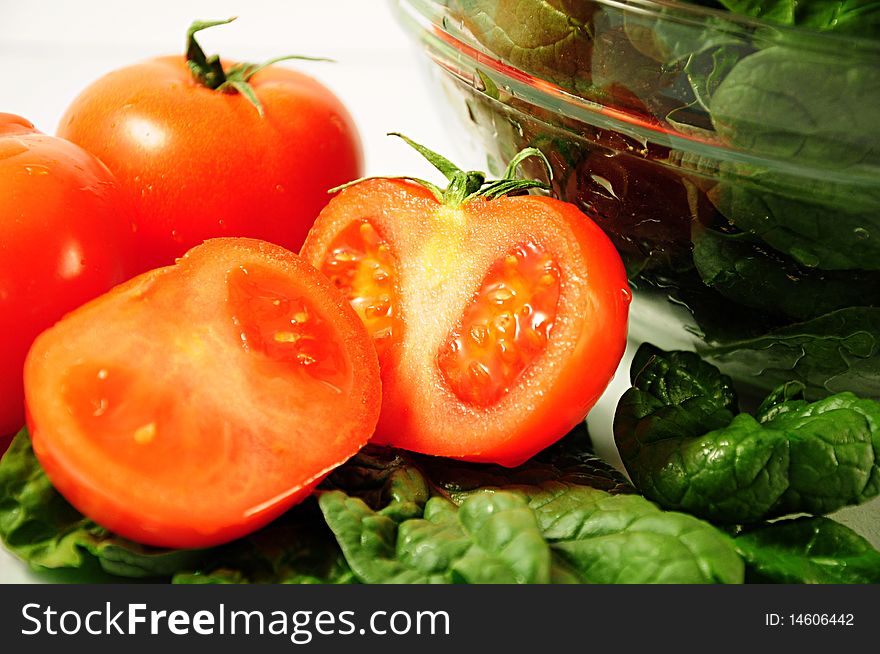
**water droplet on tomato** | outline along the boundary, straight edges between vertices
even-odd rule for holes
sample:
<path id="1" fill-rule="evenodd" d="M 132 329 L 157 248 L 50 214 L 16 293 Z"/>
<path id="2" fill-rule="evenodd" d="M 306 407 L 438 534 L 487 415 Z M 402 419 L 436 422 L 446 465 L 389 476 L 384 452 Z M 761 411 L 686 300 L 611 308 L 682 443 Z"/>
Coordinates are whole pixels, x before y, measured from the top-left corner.
<path id="1" fill-rule="evenodd" d="M 336 264 L 352 262 L 358 260 L 358 254 L 349 251 L 341 249 L 334 252 L 333 259 Z"/>

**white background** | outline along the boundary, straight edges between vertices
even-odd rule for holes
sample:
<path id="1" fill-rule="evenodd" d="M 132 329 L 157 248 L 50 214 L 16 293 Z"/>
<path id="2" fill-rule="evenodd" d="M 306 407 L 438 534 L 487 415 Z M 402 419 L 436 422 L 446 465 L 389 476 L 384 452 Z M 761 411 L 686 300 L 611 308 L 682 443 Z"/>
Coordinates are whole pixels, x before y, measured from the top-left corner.
<path id="1" fill-rule="evenodd" d="M 367 174 L 411 174 L 439 181 L 426 162 L 396 139 L 384 135 L 396 130 L 454 159 L 461 167 L 482 168 L 485 163 L 457 147 L 439 94 L 435 96 L 425 76 L 427 64 L 411 38 L 399 27 L 387 0 L 154 0 L 147 2 L 96 0 L 65 1 L 61 0 L 0 0 L 0 112 L 17 113 L 29 119 L 41 130 L 52 134 L 65 108 L 82 89 L 105 72 L 157 55 L 183 53 L 186 27 L 195 19 L 216 19 L 239 16 L 235 23 L 206 30 L 198 37 L 207 54 L 217 53 L 234 60 L 257 62 L 286 53 L 330 57 L 338 63 L 293 62 L 285 63 L 320 79 L 339 96 L 351 112 L 359 128 L 364 147 Z M 617 398 L 626 386 L 626 358 L 614 383 L 590 416 L 590 428 L 600 454 L 618 462 L 610 434 L 611 417 Z M 0 547 L 0 584 L 35 580 L 22 564 Z M 858 528 L 880 542 L 876 518 Z"/>

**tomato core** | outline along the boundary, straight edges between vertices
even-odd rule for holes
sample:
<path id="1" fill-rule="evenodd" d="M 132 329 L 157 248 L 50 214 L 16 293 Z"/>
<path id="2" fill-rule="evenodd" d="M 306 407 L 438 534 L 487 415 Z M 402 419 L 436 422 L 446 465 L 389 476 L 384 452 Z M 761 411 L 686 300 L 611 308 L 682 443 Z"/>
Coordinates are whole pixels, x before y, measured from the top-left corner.
<path id="1" fill-rule="evenodd" d="M 399 318 L 396 313 L 398 302 L 398 276 L 397 263 L 389 245 L 382 238 L 370 222 L 363 220 L 353 222 L 341 231 L 331 243 L 320 269 L 340 291 L 348 297 L 352 306 L 363 322 L 373 339 L 380 361 L 391 343 L 394 336 L 400 332 Z"/>
<path id="2" fill-rule="evenodd" d="M 230 271 L 227 276 L 228 295 L 233 321 L 240 334 L 241 343 L 245 350 L 259 356 L 261 364 L 271 376 L 272 366 L 280 366 L 279 375 L 294 368 L 337 393 L 346 392 L 351 384 L 351 371 L 331 328 L 297 292 L 283 275 L 259 266 L 241 266 Z"/>
<path id="3" fill-rule="evenodd" d="M 544 350 L 555 319 L 560 290 L 560 271 L 556 262 L 533 243 L 525 243 L 494 263 L 483 280 L 482 284 L 466 309 L 459 325 L 453 329 L 438 355 L 439 367 L 446 382 L 459 399 L 479 407 L 488 407 L 499 401 L 510 389 L 516 380 Z"/>

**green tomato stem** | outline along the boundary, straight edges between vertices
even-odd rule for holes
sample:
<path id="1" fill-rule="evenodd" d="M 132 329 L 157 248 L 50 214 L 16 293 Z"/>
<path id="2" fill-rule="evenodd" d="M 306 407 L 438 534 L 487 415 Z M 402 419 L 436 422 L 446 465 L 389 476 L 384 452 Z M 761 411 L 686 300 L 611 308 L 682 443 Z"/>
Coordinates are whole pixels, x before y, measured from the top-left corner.
<path id="1" fill-rule="evenodd" d="M 516 154 L 508 165 L 502 178 L 497 180 L 487 180 L 484 171 L 464 171 L 441 155 L 399 133 L 393 132 L 387 135 L 399 137 L 416 150 L 449 180 L 447 188 L 443 189 L 424 180 L 408 176 L 379 177 L 383 179 L 405 179 L 419 184 L 430 190 L 439 202 L 451 207 L 457 207 L 466 202 L 480 198 L 491 200 L 507 195 L 519 194 L 533 188 L 549 190 L 549 185 L 541 181 L 516 178 L 516 172 L 520 164 L 527 158 L 536 157 L 542 162 L 546 169 L 548 178 L 552 180 L 552 170 L 546 157 L 538 148 L 528 147 Z M 368 177 L 356 180 L 329 190 L 330 194 L 375 177 Z"/>
<path id="2" fill-rule="evenodd" d="M 296 59 L 314 61 L 333 61 L 326 58 L 297 55 L 286 55 L 272 58 L 262 63 L 241 63 L 230 66 L 227 70 L 223 69 L 219 55 L 207 56 L 196 39 L 196 34 L 204 29 L 233 22 L 238 17 L 231 17 L 225 20 L 207 21 L 194 21 L 187 30 L 186 51 L 186 60 L 195 80 L 207 88 L 221 92 L 241 94 L 256 108 L 261 117 L 264 113 L 263 107 L 250 83 L 251 78 L 257 73 L 267 67 L 282 61 Z"/>

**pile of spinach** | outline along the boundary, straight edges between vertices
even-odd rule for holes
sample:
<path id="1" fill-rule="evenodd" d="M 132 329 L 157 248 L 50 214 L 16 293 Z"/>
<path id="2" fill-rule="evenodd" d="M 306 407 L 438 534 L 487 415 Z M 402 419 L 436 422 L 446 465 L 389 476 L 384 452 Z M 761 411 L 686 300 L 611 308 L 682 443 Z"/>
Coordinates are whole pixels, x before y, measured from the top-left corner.
<path id="1" fill-rule="evenodd" d="M 646 343 L 638 349 L 631 367 L 632 386 L 620 400 L 614 420 L 615 439 L 623 461 L 636 488 L 665 508 L 685 511 L 719 524 L 749 524 L 772 518 L 799 513 L 821 515 L 867 501 L 880 494 L 880 403 L 844 392 L 810 403 L 803 400 L 803 384 L 789 381 L 770 394 L 753 414 L 740 412 L 731 379 L 693 352 L 664 352 Z"/>
<path id="2" fill-rule="evenodd" d="M 530 144 L 542 148 L 554 165 L 553 191 L 593 214 L 623 255 L 635 286 L 655 288 L 691 310 L 703 355 L 757 392 L 766 392 L 784 381 L 799 380 L 810 400 L 845 390 L 880 399 L 880 79 L 880 0 L 680 0 L 703 8 L 686 19 L 673 1 L 642 12 L 596 1 L 550 0 L 447 0 L 474 40 L 505 61 L 584 97 L 648 118 L 697 141 L 651 142 L 542 111 L 511 95 L 471 102 L 471 118 L 489 125 L 498 142 L 499 159 Z M 499 115 L 515 125 L 509 131 L 499 127 Z M 737 22 L 740 15 L 756 19 L 746 28 Z M 691 224 L 691 234 L 682 234 L 681 224 Z M 571 130 L 580 130 L 582 139 L 571 139 Z"/>

